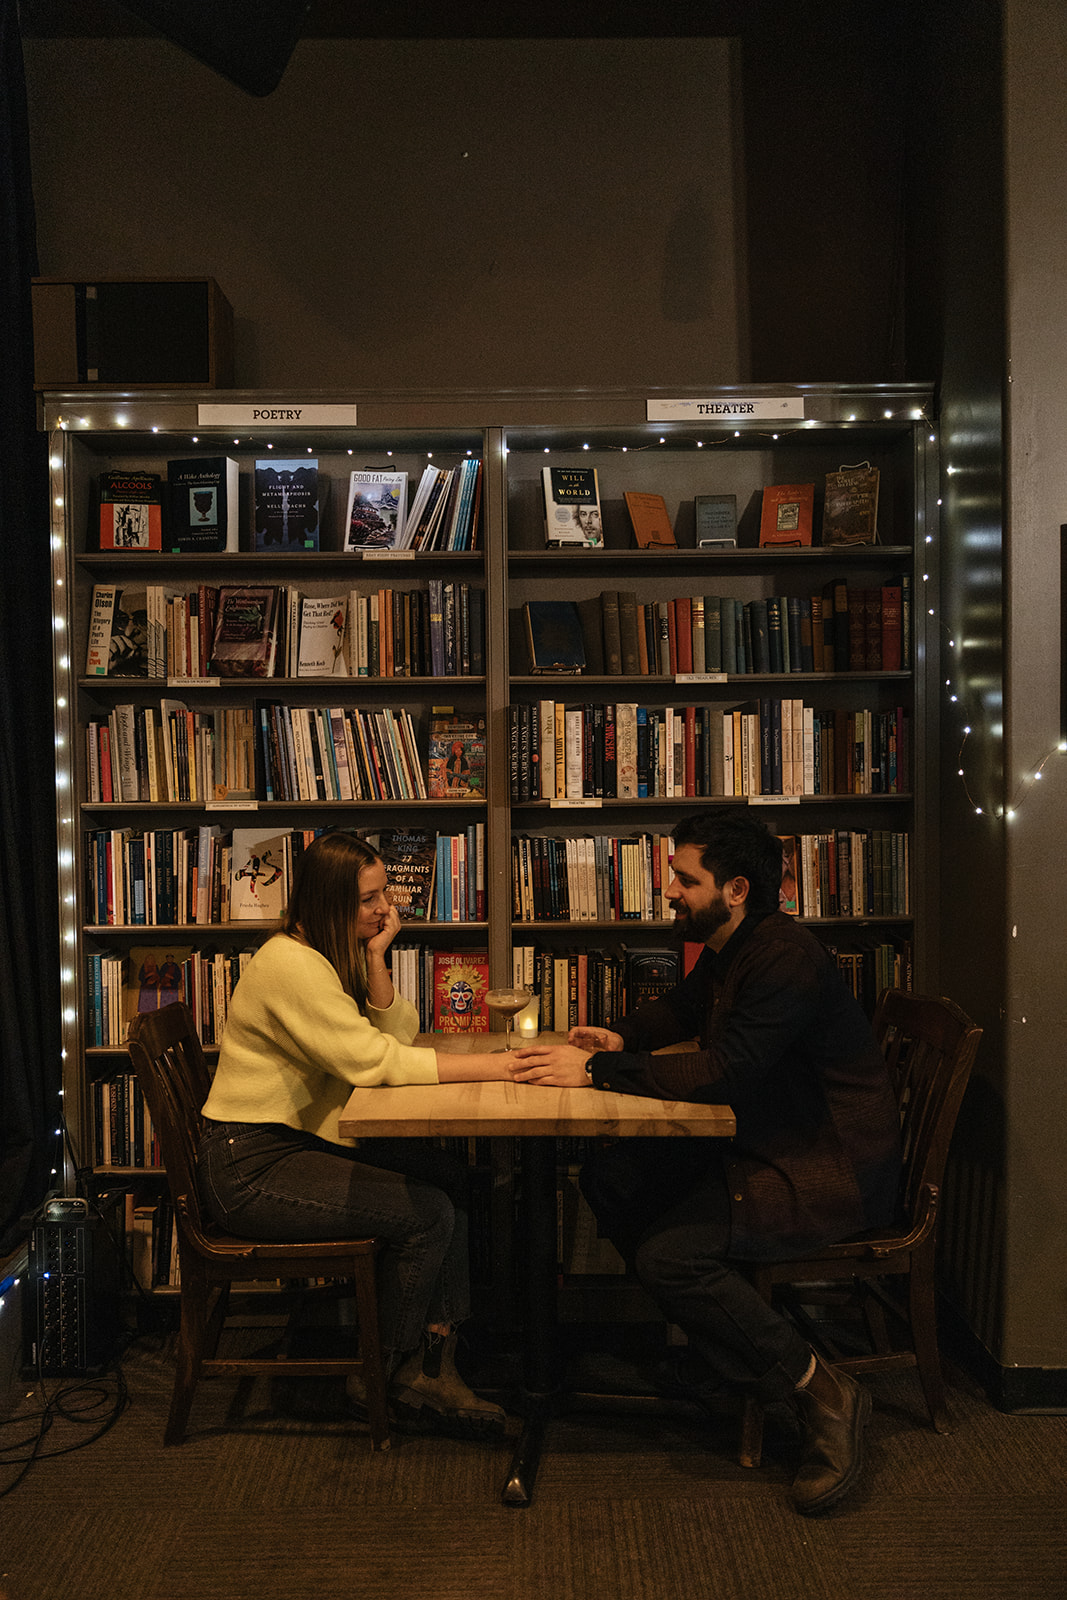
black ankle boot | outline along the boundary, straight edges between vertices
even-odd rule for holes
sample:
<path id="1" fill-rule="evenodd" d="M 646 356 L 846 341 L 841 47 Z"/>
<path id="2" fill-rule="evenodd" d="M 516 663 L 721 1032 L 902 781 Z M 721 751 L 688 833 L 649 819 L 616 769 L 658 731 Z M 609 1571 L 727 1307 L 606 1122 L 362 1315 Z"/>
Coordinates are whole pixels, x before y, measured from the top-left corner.
<path id="1" fill-rule="evenodd" d="M 830 1367 L 816 1356 L 815 1370 L 808 1384 L 794 1393 L 801 1427 L 801 1463 L 793 1485 L 794 1507 L 805 1515 L 821 1514 L 839 1503 L 854 1486 L 863 1468 L 864 1430 L 871 1413 L 870 1393 L 846 1374 Z"/>

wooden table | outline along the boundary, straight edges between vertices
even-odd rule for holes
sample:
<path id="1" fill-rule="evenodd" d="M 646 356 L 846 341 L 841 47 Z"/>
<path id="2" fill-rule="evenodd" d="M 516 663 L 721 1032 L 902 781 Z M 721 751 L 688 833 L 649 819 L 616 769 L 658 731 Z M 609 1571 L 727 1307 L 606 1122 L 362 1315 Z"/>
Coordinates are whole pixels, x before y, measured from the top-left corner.
<path id="1" fill-rule="evenodd" d="M 340 1133 L 359 1137 L 518 1136 L 523 1139 L 523 1179 L 521 1192 L 528 1256 L 523 1292 L 525 1420 L 503 1493 L 504 1504 L 529 1505 L 549 1414 L 560 1383 L 556 1297 L 556 1135 L 584 1135 L 680 1137 L 731 1137 L 735 1130 L 733 1112 L 726 1106 L 664 1101 L 588 1088 L 560 1089 L 501 1081 L 353 1089 L 340 1120 Z M 500 1033 L 467 1036 L 421 1034 L 416 1042 L 447 1052 L 490 1051 L 502 1048 Z M 564 1035 L 540 1034 L 540 1042 L 564 1042 Z"/>

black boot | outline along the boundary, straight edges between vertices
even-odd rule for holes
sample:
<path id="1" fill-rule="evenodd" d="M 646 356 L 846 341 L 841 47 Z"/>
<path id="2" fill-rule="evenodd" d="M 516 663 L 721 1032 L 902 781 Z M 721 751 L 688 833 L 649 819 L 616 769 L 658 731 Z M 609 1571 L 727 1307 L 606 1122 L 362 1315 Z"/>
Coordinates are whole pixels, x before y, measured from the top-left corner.
<path id="1" fill-rule="evenodd" d="M 829 1366 L 817 1357 L 814 1373 L 806 1386 L 797 1390 L 795 1396 L 801 1428 L 801 1463 L 793 1485 L 795 1508 L 804 1515 L 821 1514 L 839 1503 L 857 1481 L 863 1467 L 864 1429 L 872 1411 L 869 1392 L 846 1374 Z"/>

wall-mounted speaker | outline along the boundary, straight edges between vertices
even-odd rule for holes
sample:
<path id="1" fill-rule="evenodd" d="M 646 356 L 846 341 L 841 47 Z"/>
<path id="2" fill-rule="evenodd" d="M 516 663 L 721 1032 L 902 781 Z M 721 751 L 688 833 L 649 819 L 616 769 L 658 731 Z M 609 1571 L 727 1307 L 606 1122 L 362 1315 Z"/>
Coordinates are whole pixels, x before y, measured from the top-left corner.
<path id="1" fill-rule="evenodd" d="M 58 389 L 78 385 L 212 388 L 233 386 L 233 318 L 230 306 L 213 279 L 117 279 L 86 282 L 40 277 L 32 282 L 35 384 L 38 389 Z"/>

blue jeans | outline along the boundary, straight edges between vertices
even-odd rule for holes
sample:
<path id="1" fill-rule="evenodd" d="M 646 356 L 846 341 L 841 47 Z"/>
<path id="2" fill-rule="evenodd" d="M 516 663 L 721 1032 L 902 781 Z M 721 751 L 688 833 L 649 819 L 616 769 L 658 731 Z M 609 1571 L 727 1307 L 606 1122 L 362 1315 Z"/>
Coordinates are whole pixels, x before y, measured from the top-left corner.
<path id="1" fill-rule="evenodd" d="M 467 1169 L 449 1153 L 418 1139 L 374 1139 L 356 1148 L 337 1145 L 283 1125 L 206 1122 L 197 1160 L 201 1205 L 216 1223 L 239 1237 L 281 1241 L 378 1236 L 386 1245 L 379 1258 L 379 1305 L 383 1350 L 388 1366 L 419 1345 L 427 1324 L 458 1324 L 469 1316 L 469 1270 L 467 1220 Z"/>
<path id="2" fill-rule="evenodd" d="M 730 1200 L 721 1155 L 704 1139 L 625 1138 L 595 1151 L 582 1169 L 580 1183 L 602 1233 L 613 1241 L 665 1316 L 687 1333 L 690 1352 L 711 1379 L 751 1388 L 766 1403 L 788 1397 L 808 1366 L 812 1350 L 790 1321 L 766 1303 L 747 1279 L 730 1264 Z"/>

